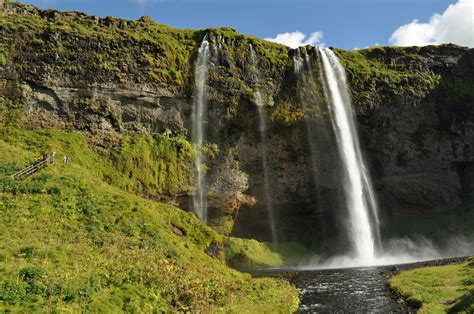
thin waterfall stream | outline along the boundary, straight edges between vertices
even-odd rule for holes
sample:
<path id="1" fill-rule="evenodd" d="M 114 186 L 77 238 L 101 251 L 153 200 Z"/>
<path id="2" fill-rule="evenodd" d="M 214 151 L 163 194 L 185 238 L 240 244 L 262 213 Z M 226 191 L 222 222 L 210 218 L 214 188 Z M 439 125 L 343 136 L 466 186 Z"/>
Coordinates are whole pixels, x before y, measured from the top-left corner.
<path id="1" fill-rule="evenodd" d="M 193 209 L 196 214 L 203 222 L 207 222 L 207 207 L 206 184 L 204 169 L 205 158 L 203 154 L 202 147 L 206 137 L 207 111 L 207 88 L 206 86 L 208 78 L 208 63 L 210 51 L 209 48 L 209 43 L 205 36 L 199 48 L 197 61 L 195 69 L 195 82 L 196 86 L 195 95 L 195 100 L 193 105 L 192 118 L 192 141 L 195 146 L 196 152 L 195 165 L 197 177 L 196 180 L 196 190 L 193 196 Z"/>
<path id="2" fill-rule="evenodd" d="M 277 237 L 275 224 L 274 217 L 274 211 L 269 178 L 270 178 L 268 162 L 267 133 L 267 114 L 262 96 L 260 91 L 256 90 L 254 93 L 255 102 L 257 106 L 258 110 L 259 118 L 259 128 L 261 143 L 261 155 L 263 170 L 264 188 L 264 192 L 265 204 L 268 214 L 269 222 L 272 238 L 272 242 L 275 243 L 277 242 Z M 257 59 L 254 51 L 252 46 L 250 45 L 251 60 L 256 72 L 258 77 Z"/>
<path id="3" fill-rule="evenodd" d="M 310 150 L 311 170 L 312 170 L 314 187 L 313 192 L 316 197 L 314 201 L 317 203 L 318 211 L 318 215 L 320 220 L 319 227 L 322 233 L 321 237 L 325 240 L 327 231 L 326 228 L 324 215 L 322 207 L 324 203 L 322 200 L 324 197 L 319 185 L 321 178 L 321 168 L 324 163 L 320 148 L 322 146 L 327 147 L 332 139 L 326 130 L 327 124 L 323 117 L 317 115 L 319 108 L 320 105 L 311 100 L 311 105 L 314 112 L 312 115 L 306 115 L 305 122 L 308 139 L 307 139 Z M 294 64 L 294 72 L 302 83 L 303 94 L 308 94 L 312 84 L 314 84 L 317 79 L 314 75 L 311 60 L 307 50 L 305 47 L 300 47 L 293 58 Z"/>

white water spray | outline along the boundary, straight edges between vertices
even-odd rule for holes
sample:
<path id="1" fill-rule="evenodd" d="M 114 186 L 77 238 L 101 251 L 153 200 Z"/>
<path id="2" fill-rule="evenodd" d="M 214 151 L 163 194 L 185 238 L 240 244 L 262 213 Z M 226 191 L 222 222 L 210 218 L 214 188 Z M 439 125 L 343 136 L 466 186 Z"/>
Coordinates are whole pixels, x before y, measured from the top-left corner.
<path id="1" fill-rule="evenodd" d="M 207 196 L 205 195 L 206 187 L 204 168 L 204 158 L 202 150 L 202 146 L 206 135 L 205 131 L 207 122 L 207 90 L 208 70 L 209 48 L 209 43 L 205 37 L 198 51 L 197 63 L 195 69 L 195 77 L 196 91 L 195 100 L 193 105 L 192 118 L 192 141 L 195 146 L 196 150 L 195 166 L 197 175 L 196 190 L 193 196 L 193 207 L 196 214 L 202 221 L 207 222 Z"/>
<path id="2" fill-rule="evenodd" d="M 345 203 L 349 213 L 349 231 L 355 252 L 354 264 L 371 265 L 376 263 L 375 251 L 376 241 L 379 241 L 377 210 L 372 187 L 363 162 L 355 122 L 354 114 L 346 80 L 345 71 L 333 51 L 327 48 L 319 48 L 328 88 L 328 97 L 330 104 L 330 114 L 336 137 L 339 153 L 344 166 L 344 189 Z"/>

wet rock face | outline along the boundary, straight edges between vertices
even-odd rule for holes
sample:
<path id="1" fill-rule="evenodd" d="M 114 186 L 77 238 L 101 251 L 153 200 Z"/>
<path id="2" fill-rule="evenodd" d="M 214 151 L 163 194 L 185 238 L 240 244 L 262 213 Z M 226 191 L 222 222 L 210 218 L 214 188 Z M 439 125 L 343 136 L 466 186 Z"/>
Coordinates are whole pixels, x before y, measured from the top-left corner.
<path id="1" fill-rule="evenodd" d="M 461 200 L 461 182 L 456 164 L 464 161 L 466 157 L 471 158 L 472 153 L 464 154 L 464 149 L 472 146 L 474 139 L 454 134 L 450 131 L 441 128 L 434 104 L 422 104 L 418 106 L 403 110 L 397 109 L 374 113 L 373 121 L 383 117 L 385 122 L 383 126 L 370 126 L 370 131 L 366 130 L 362 132 L 363 140 L 366 144 L 369 163 L 372 167 L 373 177 L 381 198 L 381 206 L 392 212 L 425 213 L 435 210 L 444 210 L 459 207 Z M 368 128 L 364 124 L 361 129 Z"/>
<path id="2" fill-rule="evenodd" d="M 432 70 L 442 75 L 437 87 L 425 98 L 415 105 L 408 102 L 402 103 L 387 99 L 387 104 L 377 109 L 359 113 L 358 118 L 362 144 L 365 151 L 378 192 L 382 209 L 390 213 L 422 214 L 429 215 L 434 212 L 458 208 L 463 200 L 472 195 L 472 177 L 469 173 L 474 155 L 474 101 L 472 92 L 465 89 L 474 86 L 474 53 L 472 49 L 460 54 L 451 46 L 440 48 L 442 56 L 433 56 L 433 48 L 428 49 L 432 58 L 426 60 Z"/>
<path id="3" fill-rule="evenodd" d="M 208 87 L 208 143 L 217 147 L 215 156 L 208 156 L 207 180 L 211 225 L 226 224 L 223 233 L 232 232 L 239 236 L 270 240 L 265 196 L 258 111 L 253 98 L 256 90 L 261 93 L 268 113 L 267 138 L 269 186 L 279 240 L 309 243 L 322 237 L 335 238 L 341 236 L 343 209 L 343 190 L 338 179 L 341 167 L 338 161 L 336 145 L 331 143 L 331 125 L 323 112 L 311 112 L 316 116 L 309 127 L 305 115 L 313 100 L 321 102 L 322 91 L 311 87 L 309 93 L 315 99 L 298 97 L 303 87 L 294 73 L 293 56 L 297 53 L 281 46 L 243 37 L 231 29 L 208 30 L 212 50 Z M 21 97 L 28 114 L 28 126 L 80 130 L 93 133 L 98 145 L 105 151 L 123 134 L 169 132 L 190 137 L 195 53 L 204 32 L 184 32 L 162 28 L 145 17 L 136 22 L 110 18 L 100 19 L 77 13 L 44 12 L 33 7 L 19 5 L 3 17 L 21 16 L 38 17 L 42 30 L 30 26 L 21 28 L 0 24 L 0 37 L 9 48 L 5 62 L 0 57 L 0 97 Z M 474 50 L 450 45 L 416 48 L 379 47 L 362 51 L 337 51 L 346 68 L 357 115 L 361 144 L 377 193 L 382 213 L 389 215 L 410 214 L 431 215 L 457 208 L 466 199 L 474 197 Z M 45 23 L 73 23 L 97 28 L 97 36 L 85 37 L 61 28 L 52 32 Z M 318 58 L 313 48 L 306 48 L 314 70 L 314 78 L 319 78 Z M 190 195 L 178 195 L 173 199 L 184 208 L 190 210 Z M 250 55 L 250 41 L 254 49 L 256 61 Z M 141 38 L 145 29 L 151 37 Z"/>
<path id="4" fill-rule="evenodd" d="M 22 83 L 18 86 L 18 81 L 7 80 L 5 88 L 1 90 L 1 95 L 10 96 L 21 95 L 23 100 L 26 104 L 31 118 L 31 126 L 60 128 L 102 132 L 138 132 L 161 133 L 168 129 L 180 134 L 186 134 L 191 107 L 189 100 L 178 95 L 172 98 L 157 93 L 147 92 L 116 86 L 105 88 L 70 88 L 54 86 L 37 85 L 33 83 Z"/>

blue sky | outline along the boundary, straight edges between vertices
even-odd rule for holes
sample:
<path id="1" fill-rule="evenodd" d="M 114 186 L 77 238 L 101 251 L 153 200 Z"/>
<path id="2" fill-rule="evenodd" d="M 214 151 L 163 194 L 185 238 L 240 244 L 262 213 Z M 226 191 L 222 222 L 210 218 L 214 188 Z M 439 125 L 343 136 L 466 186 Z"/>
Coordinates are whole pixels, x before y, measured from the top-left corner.
<path id="1" fill-rule="evenodd" d="M 298 31 L 309 36 L 313 32 L 322 32 L 323 38 L 318 39 L 326 45 L 349 49 L 375 45 L 402 44 L 411 40 L 418 35 L 423 36 L 423 40 L 438 43 L 438 38 L 428 39 L 426 33 L 435 32 L 435 28 L 446 28 L 442 25 L 431 25 L 430 20 L 435 13 L 443 14 L 450 4 L 456 4 L 458 0 L 273 0 L 121 0 L 25 0 L 42 8 L 53 8 L 61 10 L 75 10 L 102 16 L 110 15 L 130 19 L 136 19 L 144 15 L 152 17 L 155 21 L 179 28 L 190 28 L 199 29 L 208 27 L 231 26 L 241 32 L 264 38 L 274 37 L 278 34 Z M 406 30 L 395 40 L 389 41 L 396 30 L 403 25 L 407 25 Z M 472 15 L 465 20 L 468 24 L 466 29 L 472 33 Z M 473 0 L 459 0 L 472 6 Z M 455 34 L 460 25 L 453 25 Z M 466 45 L 470 45 L 470 38 L 465 39 Z M 311 43 L 317 44 L 317 40 Z"/>

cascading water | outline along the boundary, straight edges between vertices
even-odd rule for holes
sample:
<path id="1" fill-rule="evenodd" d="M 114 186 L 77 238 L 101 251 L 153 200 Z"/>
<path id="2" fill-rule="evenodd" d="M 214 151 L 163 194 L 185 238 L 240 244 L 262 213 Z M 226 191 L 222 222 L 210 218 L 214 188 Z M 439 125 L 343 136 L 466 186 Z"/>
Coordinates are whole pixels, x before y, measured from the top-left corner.
<path id="1" fill-rule="evenodd" d="M 267 128 L 267 122 L 266 124 L 267 115 L 264 104 L 263 99 L 259 91 L 255 91 L 254 96 L 256 104 L 258 109 L 259 117 L 259 128 L 261 140 L 261 154 L 263 170 L 264 180 L 264 194 L 266 206 L 268 213 L 270 227 L 272 235 L 272 240 L 275 244 L 277 242 L 277 238 L 274 218 L 273 207 L 273 202 L 272 200 L 269 182 L 268 154 L 267 149 L 267 136 L 266 132 Z M 252 46 L 250 45 L 251 60 L 255 69 L 255 70 L 258 75 L 257 64 L 257 59 L 254 51 Z"/>
<path id="2" fill-rule="evenodd" d="M 273 208 L 273 204 L 269 184 L 268 158 L 266 136 L 266 112 L 261 94 L 257 91 L 255 94 L 255 100 L 258 108 L 260 125 L 259 128 L 261 139 L 261 149 L 263 169 L 264 179 L 264 191 L 265 195 L 266 207 L 268 212 L 270 228 L 271 228 L 273 242 L 277 241 L 276 231 L 274 219 Z"/>
<path id="3" fill-rule="evenodd" d="M 293 58 L 294 64 L 294 70 L 295 74 L 299 74 L 303 68 L 304 63 L 304 59 L 301 56 L 301 55 L 299 48 L 296 52 L 296 54 Z"/>
<path id="4" fill-rule="evenodd" d="M 207 198 L 205 194 L 206 188 L 205 176 L 203 167 L 204 165 L 204 156 L 202 150 L 202 146 L 206 135 L 207 99 L 207 90 L 206 86 L 208 78 L 209 43 L 205 37 L 198 51 L 198 56 L 195 71 L 195 82 L 196 86 L 195 95 L 195 100 L 193 105 L 192 118 L 192 141 L 196 148 L 196 152 L 195 165 L 197 176 L 195 191 L 193 198 L 193 207 L 196 214 L 202 221 L 207 222 Z"/>
<path id="5" fill-rule="evenodd" d="M 344 185 L 345 201 L 349 214 L 349 231 L 355 251 L 356 264 L 372 265 L 376 262 L 375 251 L 376 243 L 379 239 L 377 210 L 372 187 L 364 165 L 359 143 L 351 101 L 346 80 L 345 71 L 333 51 L 327 48 L 319 48 L 320 55 L 322 60 L 328 90 L 327 95 L 329 101 L 331 118 L 336 137 L 339 153 L 345 169 Z"/>

